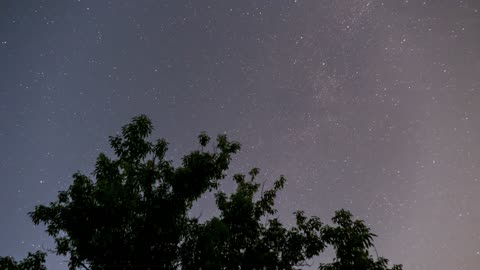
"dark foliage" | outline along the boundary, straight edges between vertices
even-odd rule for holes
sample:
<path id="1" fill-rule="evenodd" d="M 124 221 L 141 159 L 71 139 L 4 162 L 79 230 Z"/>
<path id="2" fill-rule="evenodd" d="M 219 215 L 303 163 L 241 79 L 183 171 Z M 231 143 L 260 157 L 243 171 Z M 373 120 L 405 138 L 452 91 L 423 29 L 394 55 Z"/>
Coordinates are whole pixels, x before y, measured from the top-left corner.
<path id="1" fill-rule="evenodd" d="M 46 270 L 45 264 L 45 260 L 46 254 L 42 252 L 37 251 L 36 253 L 29 253 L 27 257 L 21 261 L 17 262 L 11 257 L 0 257 L 0 269 L 5 270 Z"/>
<path id="2" fill-rule="evenodd" d="M 150 120 L 143 115 L 133 119 L 132 123 L 123 127 L 120 135 L 110 138 L 110 143 L 117 157 L 112 159 L 103 154 L 98 156 L 94 173 L 95 181 L 80 173 L 74 174 L 74 181 L 68 190 L 59 193 L 58 200 L 49 204 L 37 206 L 30 214 L 34 224 L 44 224 L 49 235 L 56 240 L 56 254 L 68 256 L 70 269 L 86 268 L 91 270 L 176 269 L 298 269 L 330 245 L 336 250 L 336 257 L 332 263 L 319 265 L 322 270 L 374 270 L 401 269 L 401 265 L 388 268 L 388 260 L 381 258 L 374 259 L 369 252 L 373 245 L 372 240 L 374 236 L 362 221 L 354 220 L 349 212 L 342 210 L 337 212 L 332 220 L 335 226 L 324 225 L 317 217 L 308 218 L 302 211 L 295 212 L 296 224 L 286 227 L 275 217 L 276 210 L 274 204 L 277 194 L 284 186 L 285 180 L 282 176 L 274 183 L 272 188 L 264 191 L 256 180 L 259 170 L 255 168 L 246 175 L 236 174 L 233 178 L 237 185 L 236 191 L 228 195 L 217 189 L 229 166 L 232 155 L 239 151 L 240 143 L 229 141 L 225 135 L 218 136 L 213 152 L 203 151 L 211 139 L 204 132 L 198 136 L 201 150 L 192 152 L 183 158 L 181 166 L 175 167 L 164 158 L 168 145 L 162 138 L 153 143 L 146 140 L 153 128 Z M 188 216 L 192 206 L 205 192 L 214 192 L 220 215 L 204 222 Z M 36 253 L 18 264 L 8 257 L 1 258 L 2 269 L 43 269 L 44 254 Z"/>

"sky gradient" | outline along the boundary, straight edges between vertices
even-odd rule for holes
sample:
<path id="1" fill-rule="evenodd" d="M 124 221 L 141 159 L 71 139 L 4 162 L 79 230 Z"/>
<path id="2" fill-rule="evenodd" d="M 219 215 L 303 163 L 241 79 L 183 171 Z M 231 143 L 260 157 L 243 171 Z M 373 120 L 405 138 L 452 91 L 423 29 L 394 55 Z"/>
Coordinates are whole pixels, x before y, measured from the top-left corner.
<path id="1" fill-rule="evenodd" d="M 196 136 L 203 130 L 212 135 L 225 132 L 244 146 L 233 162 L 232 172 L 247 172 L 252 167 L 261 167 L 262 177 L 271 183 L 283 173 L 289 181 L 278 199 L 279 214 L 287 223 L 295 210 L 302 209 L 327 221 L 336 209 L 347 208 L 369 224 L 378 237 L 375 241 L 379 254 L 404 265 L 404 269 L 477 270 L 480 266 L 480 117 L 480 0 L 381 1 L 377 0 L 256 0 L 157 1 L 152 0 L 118 1 L 79 0 L 0 1 L 0 199 L 0 256 L 24 257 L 28 251 L 51 248 L 52 244 L 41 227 L 34 227 L 27 214 L 36 204 L 53 201 L 58 191 L 67 188 L 77 170 L 89 175 L 99 152 L 110 153 L 107 137 L 114 134 L 134 116 L 144 113 L 150 116 L 156 128 L 153 138 L 164 137 L 171 143 L 168 159 L 177 160 L 188 151 L 196 149 Z M 214 215 L 213 205 L 207 196 L 194 211 Z M 65 270 L 62 259 L 49 256 L 48 269 Z"/>

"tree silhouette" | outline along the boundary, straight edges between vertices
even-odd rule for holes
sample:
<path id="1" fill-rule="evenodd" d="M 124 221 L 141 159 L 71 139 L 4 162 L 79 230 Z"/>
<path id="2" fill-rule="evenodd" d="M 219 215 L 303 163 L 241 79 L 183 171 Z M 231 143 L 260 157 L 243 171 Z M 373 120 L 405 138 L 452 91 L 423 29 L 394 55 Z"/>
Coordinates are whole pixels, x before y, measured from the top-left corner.
<path id="1" fill-rule="evenodd" d="M 42 252 L 37 251 L 36 253 L 28 253 L 28 256 L 20 262 L 16 262 L 12 257 L 0 257 L 0 269 L 5 270 L 46 270 L 45 263 L 45 258 L 46 254 Z"/>
<path id="2" fill-rule="evenodd" d="M 348 211 L 342 210 L 337 212 L 332 220 L 334 226 L 323 224 L 318 217 L 308 217 L 301 210 L 295 213 L 296 225 L 286 227 L 275 216 L 276 210 L 274 206 L 277 193 L 284 187 L 285 179 L 282 175 L 270 189 L 259 191 L 261 185 L 256 181 L 259 171 L 256 167 L 246 175 L 239 174 L 232 176 L 237 186 L 235 191 L 228 195 L 218 189 L 220 180 L 224 179 L 233 154 L 240 150 L 240 143 L 229 141 L 225 135 L 218 136 L 213 152 L 203 151 L 210 142 L 208 134 L 201 133 L 198 138 L 201 148 L 183 157 L 181 166 L 175 167 L 164 157 L 169 144 L 162 138 L 153 143 L 146 140 L 153 130 L 152 123 L 146 115 L 140 115 L 122 129 L 121 134 L 110 138 L 110 143 L 117 157 L 112 159 L 103 154 L 98 155 L 94 172 L 95 181 L 78 172 L 73 175 L 74 181 L 68 190 L 59 192 L 57 200 L 47 205 L 38 205 L 30 215 L 35 224 L 44 224 L 48 234 L 54 238 L 56 244 L 55 253 L 69 257 L 69 269 L 110 270 L 155 269 L 299 269 L 329 246 L 335 248 L 336 256 L 333 262 L 318 266 L 324 270 L 385 270 L 389 269 L 400 270 L 401 266 L 388 267 L 388 261 L 382 257 L 374 258 L 368 253 L 373 246 L 373 235 L 362 221 L 354 220 Z M 204 222 L 188 215 L 192 205 L 207 192 L 214 192 L 220 215 Z M 43 265 L 45 253 L 37 253 L 18 263 L 8 257 L 0 258 L 2 269 L 45 269 Z M 37 264 L 26 263 L 33 259 Z"/>

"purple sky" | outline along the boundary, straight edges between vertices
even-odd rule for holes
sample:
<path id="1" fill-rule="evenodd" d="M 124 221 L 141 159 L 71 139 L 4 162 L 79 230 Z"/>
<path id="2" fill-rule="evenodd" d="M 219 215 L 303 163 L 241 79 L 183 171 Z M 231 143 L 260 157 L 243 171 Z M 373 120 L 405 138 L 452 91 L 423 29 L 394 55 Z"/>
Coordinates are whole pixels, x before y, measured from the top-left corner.
<path id="1" fill-rule="evenodd" d="M 253 166 L 262 168 L 262 177 L 271 183 L 282 173 L 289 181 L 278 200 L 281 217 L 288 222 L 293 211 L 302 209 L 327 221 L 337 208 L 346 208 L 368 223 L 379 236 L 376 240 L 378 252 L 396 263 L 404 263 L 405 269 L 476 270 L 480 267 L 480 153 L 480 35 L 480 0 L 381 1 L 377 0 L 246 0 L 164 1 L 160 0 L 110 1 L 86 0 L 2 0 L 0 4 L 0 202 L 0 255 L 25 256 L 26 252 L 53 247 L 42 227 L 35 228 L 27 216 L 36 204 L 47 203 L 70 184 L 75 170 L 90 173 L 99 151 L 110 153 L 107 137 L 114 134 L 135 115 L 147 113 L 156 125 L 155 137 L 165 137 L 171 144 L 169 158 L 176 160 L 195 146 L 196 136 L 203 129 L 212 135 L 225 132 L 243 144 L 243 151 L 234 159 L 232 172 L 246 172 Z M 52 270 L 66 270 L 61 258 L 49 256 L 48 264 Z M 208 196 L 194 211 L 215 214 Z"/>

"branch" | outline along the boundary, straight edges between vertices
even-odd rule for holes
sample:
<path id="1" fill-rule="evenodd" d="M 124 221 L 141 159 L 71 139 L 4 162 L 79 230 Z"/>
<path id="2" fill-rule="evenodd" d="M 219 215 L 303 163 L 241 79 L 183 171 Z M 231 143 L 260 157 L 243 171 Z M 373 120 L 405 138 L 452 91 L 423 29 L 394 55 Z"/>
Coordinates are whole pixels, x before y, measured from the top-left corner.
<path id="1" fill-rule="evenodd" d="M 374 249 L 376 254 L 377 259 L 378 261 L 379 256 L 377 250 L 375 246 L 373 246 Z"/>
<path id="2" fill-rule="evenodd" d="M 87 270 L 89 270 L 91 269 L 84 264 L 85 263 L 79 262 L 80 266 L 81 266 Z"/>

